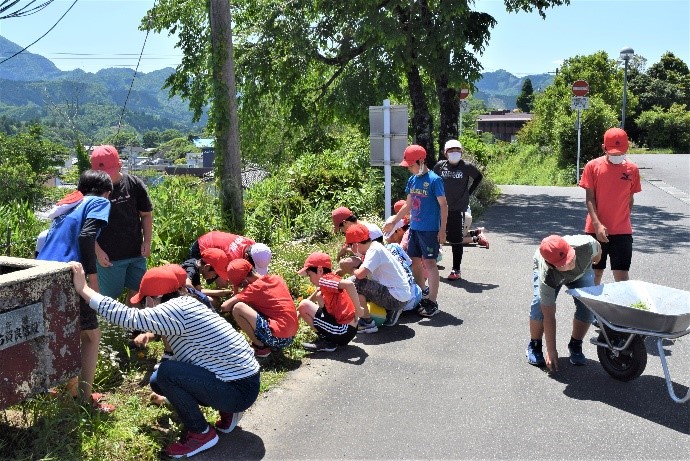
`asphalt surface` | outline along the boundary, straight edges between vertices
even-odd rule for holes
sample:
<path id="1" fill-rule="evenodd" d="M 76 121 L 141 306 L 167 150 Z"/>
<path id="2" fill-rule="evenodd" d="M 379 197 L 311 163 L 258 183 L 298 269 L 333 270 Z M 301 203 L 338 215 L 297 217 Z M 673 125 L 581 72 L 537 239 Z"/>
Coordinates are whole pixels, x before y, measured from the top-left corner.
<path id="1" fill-rule="evenodd" d="M 583 189 L 575 187 L 542 187 L 502 186 L 503 195 L 478 224 L 486 227 L 491 249 L 466 248 L 460 282 L 442 282 L 438 301 L 443 312 L 428 320 L 413 314 L 402 315 L 400 324 L 375 334 L 358 336 L 351 345 L 332 354 L 316 353 L 276 388 L 261 396 L 232 434 L 222 435 L 218 446 L 194 458 L 201 460 L 267 459 L 688 459 L 690 451 L 690 404 L 675 404 L 669 397 L 655 344 L 647 339 L 648 363 L 643 375 L 627 384 L 610 379 L 598 362 L 596 348 L 585 341 L 586 367 L 574 367 L 567 362 L 567 347 L 573 310 L 572 297 L 561 292 L 557 304 L 559 372 L 551 374 L 527 364 L 524 354 L 528 333 L 532 256 L 541 239 L 550 233 L 569 234 L 582 232 L 586 212 Z M 641 166 L 644 179 L 633 210 L 634 250 L 631 278 L 690 291 L 690 206 L 689 202 L 690 156 L 640 155 L 632 159 Z M 690 383 L 690 335 L 664 344 L 676 394 L 684 397 Z M 443 265 L 450 263 L 450 248 L 445 248 Z M 608 271 L 603 282 L 613 281 Z M 440 273 L 448 275 L 448 264 Z"/>

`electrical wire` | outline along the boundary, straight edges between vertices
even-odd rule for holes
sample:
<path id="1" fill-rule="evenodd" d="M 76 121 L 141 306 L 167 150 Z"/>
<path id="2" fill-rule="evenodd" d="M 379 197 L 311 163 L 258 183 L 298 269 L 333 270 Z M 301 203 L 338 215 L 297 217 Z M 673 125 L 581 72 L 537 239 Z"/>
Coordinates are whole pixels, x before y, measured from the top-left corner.
<path id="1" fill-rule="evenodd" d="M 33 4 L 36 3 L 36 0 L 31 0 L 26 6 L 22 7 L 16 11 L 5 16 L 0 16 L 0 19 L 14 18 L 18 17 L 27 16 L 34 14 L 39 11 L 43 9 L 53 2 L 55 0 L 47 0 L 43 3 L 39 5 L 32 8 L 28 8 Z M 20 0 L 3 0 L 0 4 L 0 14 L 3 13 L 16 5 Z"/>
<path id="2" fill-rule="evenodd" d="M 122 122 L 124 117 L 126 106 L 132 90 L 134 82 L 137 76 L 138 71 L 142 58 L 148 37 L 150 32 L 150 28 L 147 28 L 145 38 L 142 46 L 134 73 L 121 113 L 116 134 L 115 136 L 119 135 L 122 127 Z M 158 1 L 154 2 L 154 9 L 157 2 Z"/>
<path id="3" fill-rule="evenodd" d="M 52 27 L 37 39 L 33 42 L 12 55 L 7 58 L 3 59 L 0 63 L 1 64 L 13 58 L 27 50 L 30 47 L 39 41 L 54 29 L 74 6 L 79 0 L 75 0 L 66 11 L 62 15 Z M 54 0 L 49 0 L 52 1 Z"/>

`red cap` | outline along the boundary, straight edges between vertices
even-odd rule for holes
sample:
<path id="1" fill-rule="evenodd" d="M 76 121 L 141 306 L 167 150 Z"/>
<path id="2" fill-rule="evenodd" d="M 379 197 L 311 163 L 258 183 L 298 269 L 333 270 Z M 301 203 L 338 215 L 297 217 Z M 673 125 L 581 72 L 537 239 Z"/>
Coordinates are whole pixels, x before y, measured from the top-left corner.
<path id="1" fill-rule="evenodd" d="M 167 265 L 149 269 L 142 278 L 139 290 L 130 300 L 132 304 L 139 304 L 147 296 L 151 296 L 156 297 L 175 292 L 184 285 L 184 281 L 181 282 L 176 272 Z"/>
<path id="2" fill-rule="evenodd" d="M 223 250 L 216 248 L 206 248 L 201 254 L 201 258 L 204 263 L 210 264 L 215 272 L 224 280 L 228 280 L 227 268 L 228 264 L 228 258 L 226 254 Z"/>
<path id="3" fill-rule="evenodd" d="M 185 285 L 188 276 L 186 272 L 180 265 L 176 264 L 166 264 L 162 266 L 160 266 L 168 269 L 174 273 L 178 279 L 181 285 Z"/>
<path id="4" fill-rule="evenodd" d="M 575 257 L 575 251 L 566 241 L 563 237 L 556 235 L 552 235 L 543 239 L 540 245 L 540 253 L 546 262 L 556 267 L 561 267 L 570 264 Z"/>
<path id="5" fill-rule="evenodd" d="M 370 235 L 368 227 L 363 224 L 359 223 L 351 226 L 347 228 L 345 235 L 346 243 L 349 244 L 362 242 L 370 240 Z"/>
<path id="6" fill-rule="evenodd" d="M 352 216 L 353 216 L 353 212 L 346 207 L 339 207 L 332 211 L 332 220 L 334 228 L 334 232 L 337 232 L 339 228 L 343 221 Z"/>
<path id="7" fill-rule="evenodd" d="M 406 200 L 402 200 L 402 199 L 395 202 L 395 204 L 393 206 L 394 212 L 397 213 L 398 213 L 406 203 Z"/>
<path id="8" fill-rule="evenodd" d="M 407 167 L 419 160 L 424 160 L 427 154 L 425 148 L 419 145 L 414 144 L 407 147 L 404 152 L 403 159 L 399 166 Z"/>
<path id="9" fill-rule="evenodd" d="M 605 131 L 603 149 L 608 154 L 623 154 L 627 152 L 629 146 L 627 134 L 622 128 L 611 128 Z"/>
<path id="10" fill-rule="evenodd" d="M 106 172 L 110 177 L 118 173 L 122 165 L 118 153 L 115 147 L 110 145 L 102 145 L 94 148 L 90 158 L 91 165 L 92 169 Z"/>
<path id="11" fill-rule="evenodd" d="M 232 283 L 236 291 L 241 282 L 244 280 L 253 268 L 250 262 L 243 258 L 239 258 L 229 262 L 227 266 L 227 280 Z"/>
<path id="12" fill-rule="evenodd" d="M 329 255 L 323 252 L 314 252 L 309 255 L 306 259 L 304 263 L 303 268 L 297 272 L 300 275 L 306 275 L 307 269 L 311 267 L 332 269 L 332 263 L 331 259 Z"/>

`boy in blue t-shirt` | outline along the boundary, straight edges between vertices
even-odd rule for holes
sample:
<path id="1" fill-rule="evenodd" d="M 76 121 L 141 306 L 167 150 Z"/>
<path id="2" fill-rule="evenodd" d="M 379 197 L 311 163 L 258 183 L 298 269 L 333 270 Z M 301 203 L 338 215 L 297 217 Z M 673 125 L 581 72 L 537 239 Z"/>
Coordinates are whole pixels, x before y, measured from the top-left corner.
<path id="1" fill-rule="evenodd" d="M 408 168 L 412 175 L 408 180 L 406 188 L 407 199 L 405 205 L 393 216 L 389 218 L 383 228 L 383 232 L 387 234 L 393 229 L 395 223 L 409 212 L 411 212 L 407 252 L 412 260 L 412 269 L 416 283 L 422 290 L 425 286 L 424 271 L 425 267 L 428 277 L 429 297 L 422 300 L 418 312 L 422 316 L 430 317 L 438 313 L 437 295 L 439 284 L 439 273 L 437 265 L 437 258 L 439 254 L 440 246 L 446 240 L 446 227 L 448 212 L 448 207 L 445 195 L 443 179 L 425 166 L 426 150 L 421 145 L 411 145 L 405 149 L 403 159 L 400 165 Z"/>
<path id="2" fill-rule="evenodd" d="M 108 222 L 111 204 L 108 198 L 113 188 L 112 181 L 107 173 L 101 171 L 87 170 L 80 177 L 77 190 L 59 201 L 47 215 L 53 220 L 36 259 L 63 262 L 77 261 L 81 263 L 88 277 L 88 284 L 95 292 L 99 290 L 96 266 L 97 262 L 95 249 L 97 237 Z M 98 357 L 98 351 L 101 334 L 96 313 L 80 298 L 81 373 L 79 379 L 75 378 L 68 383 L 67 389 L 71 394 L 79 396 L 98 411 L 109 412 L 113 410 L 112 406 L 96 402 L 97 398 L 92 395 L 92 389 Z"/>

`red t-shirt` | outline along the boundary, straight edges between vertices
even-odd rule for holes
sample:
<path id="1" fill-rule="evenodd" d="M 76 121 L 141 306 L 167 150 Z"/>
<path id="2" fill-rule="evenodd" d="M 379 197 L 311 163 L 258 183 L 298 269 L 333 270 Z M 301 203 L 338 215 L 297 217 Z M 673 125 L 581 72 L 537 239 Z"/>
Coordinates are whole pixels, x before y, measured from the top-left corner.
<path id="1" fill-rule="evenodd" d="M 355 314 L 355 307 L 352 300 L 346 291 L 338 288 L 341 278 L 337 275 L 333 273 L 323 275 L 319 280 L 319 286 L 324 302 L 324 309 L 335 318 L 338 324 L 348 324 L 353 321 Z"/>
<path id="2" fill-rule="evenodd" d="M 607 228 L 610 235 L 632 234 L 632 229 L 630 217 L 630 199 L 634 193 L 641 192 L 641 185 L 638 167 L 629 160 L 617 165 L 608 162 L 606 154 L 587 163 L 584 169 L 579 185 L 584 188 L 594 190 L 598 218 Z M 590 233 L 596 233 L 591 220 L 591 216 L 587 213 L 585 232 Z"/>
<path id="3" fill-rule="evenodd" d="M 268 275 L 258 278 L 235 296 L 238 300 L 247 304 L 266 317 L 273 335 L 279 338 L 288 338 L 296 335 L 298 327 L 298 320 L 295 306 L 287 285 L 279 275 Z"/>
<path id="4" fill-rule="evenodd" d="M 206 248 L 217 248 L 223 250 L 228 257 L 228 261 L 243 258 L 246 247 L 255 243 L 254 241 L 246 237 L 230 233 L 219 231 L 211 231 L 198 238 L 199 250 L 201 254 Z"/>

